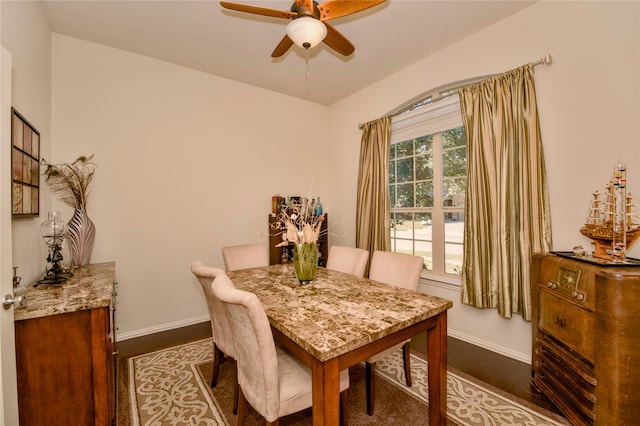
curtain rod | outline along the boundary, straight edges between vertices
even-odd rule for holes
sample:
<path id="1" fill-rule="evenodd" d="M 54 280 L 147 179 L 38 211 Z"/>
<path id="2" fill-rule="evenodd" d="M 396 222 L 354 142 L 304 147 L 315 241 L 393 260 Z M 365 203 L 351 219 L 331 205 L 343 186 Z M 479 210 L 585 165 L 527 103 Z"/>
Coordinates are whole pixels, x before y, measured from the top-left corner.
<path id="1" fill-rule="evenodd" d="M 435 89 L 430 90 L 427 95 L 421 95 L 409 101 L 402 106 L 395 108 L 386 115 L 393 117 L 399 115 L 409 109 L 411 109 L 418 103 L 428 98 L 432 93 L 440 93 L 443 89 L 447 89 L 447 91 L 451 91 L 458 90 L 475 83 L 495 76 L 501 73 L 497 73 L 464 80 L 448 85 L 441 86 Z M 532 62 L 533 67 L 541 64 L 550 65 L 552 62 L 552 58 L 551 54 L 546 54 L 544 57 Z M 431 103 L 446 99 L 446 97 L 441 97 L 431 101 Z"/>
<path id="2" fill-rule="evenodd" d="M 542 64 L 548 65 L 552 64 L 552 57 L 550 54 L 546 54 L 544 57 L 532 63 L 534 66 Z"/>

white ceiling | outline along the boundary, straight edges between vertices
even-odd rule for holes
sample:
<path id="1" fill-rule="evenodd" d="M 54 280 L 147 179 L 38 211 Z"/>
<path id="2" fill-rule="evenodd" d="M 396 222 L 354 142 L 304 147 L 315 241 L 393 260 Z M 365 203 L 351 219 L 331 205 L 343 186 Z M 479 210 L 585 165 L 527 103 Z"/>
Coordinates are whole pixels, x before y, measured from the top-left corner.
<path id="1" fill-rule="evenodd" d="M 472 1 L 391 0 L 361 12 L 329 22 L 355 45 L 355 52 L 346 59 L 323 44 L 309 51 L 308 65 L 304 49 L 295 46 L 280 58 L 272 59 L 269 55 L 285 34 L 287 20 L 231 11 L 222 8 L 217 1 L 168 1 L 76 0 L 70 1 L 44 0 L 44 6 L 52 31 L 166 61 L 326 105 L 330 104 L 534 3 L 522 0 Z M 235 2 L 288 11 L 294 0 L 239 1 Z"/>

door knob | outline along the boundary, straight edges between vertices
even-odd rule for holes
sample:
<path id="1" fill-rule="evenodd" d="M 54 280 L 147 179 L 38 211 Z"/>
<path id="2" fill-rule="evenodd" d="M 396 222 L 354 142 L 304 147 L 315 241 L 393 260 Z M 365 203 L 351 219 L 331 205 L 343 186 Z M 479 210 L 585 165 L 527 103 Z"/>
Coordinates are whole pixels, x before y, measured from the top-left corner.
<path id="1" fill-rule="evenodd" d="M 7 294 L 3 297 L 2 302 L 2 304 L 5 310 L 9 309 L 13 305 L 16 307 L 22 307 L 26 305 L 26 300 L 25 296 L 13 296 L 9 294 Z"/>

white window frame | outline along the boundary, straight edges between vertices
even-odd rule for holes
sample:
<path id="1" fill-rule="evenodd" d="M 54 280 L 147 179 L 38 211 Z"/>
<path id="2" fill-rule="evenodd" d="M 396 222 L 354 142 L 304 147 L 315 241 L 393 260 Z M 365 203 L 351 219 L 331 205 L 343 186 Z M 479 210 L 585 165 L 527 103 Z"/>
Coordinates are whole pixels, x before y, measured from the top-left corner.
<path id="1" fill-rule="evenodd" d="M 431 213 L 432 227 L 432 270 L 423 269 L 422 278 L 432 281 L 461 286 L 460 276 L 445 272 L 444 216 L 447 212 L 464 212 L 464 207 L 445 207 L 442 198 L 443 179 L 442 168 L 442 153 L 441 132 L 463 125 L 460 108 L 458 93 L 448 94 L 435 99 L 430 97 L 420 104 L 409 111 L 392 117 L 391 132 L 391 145 L 427 135 L 433 134 L 432 148 L 433 152 L 433 182 L 434 194 L 433 207 L 423 208 L 392 208 L 392 212 L 400 213 L 423 212 Z"/>

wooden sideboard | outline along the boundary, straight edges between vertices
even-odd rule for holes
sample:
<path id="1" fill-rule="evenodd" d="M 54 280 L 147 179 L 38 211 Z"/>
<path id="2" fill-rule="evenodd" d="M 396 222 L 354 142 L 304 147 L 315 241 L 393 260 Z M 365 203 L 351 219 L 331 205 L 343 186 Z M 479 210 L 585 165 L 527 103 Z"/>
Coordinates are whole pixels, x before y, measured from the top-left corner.
<path id="1" fill-rule="evenodd" d="M 640 266 L 606 266 L 556 254 L 534 254 L 532 261 L 533 342 L 532 361 L 532 384 L 547 396 L 574 425 L 611 425 L 636 424 L 640 418 Z"/>
<path id="2" fill-rule="evenodd" d="M 74 276 L 61 285 L 37 287 L 31 285 L 18 289 L 16 294 L 25 296 L 27 306 L 15 309 L 16 362 L 17 368 L 19 418 L 21 426 L 36 425 L 114 425 L 116 416 L 116 357 L 114 331 L 115 281 L 115 262 L 90 265 L 74 269 Z"/>

